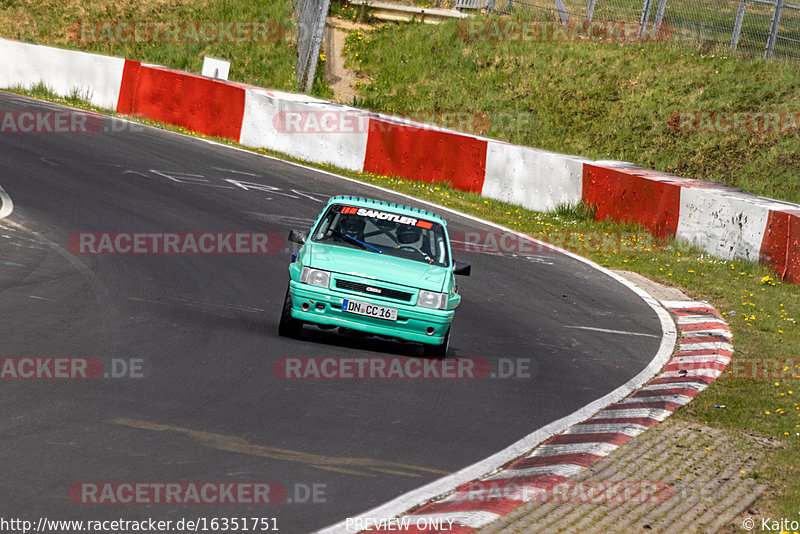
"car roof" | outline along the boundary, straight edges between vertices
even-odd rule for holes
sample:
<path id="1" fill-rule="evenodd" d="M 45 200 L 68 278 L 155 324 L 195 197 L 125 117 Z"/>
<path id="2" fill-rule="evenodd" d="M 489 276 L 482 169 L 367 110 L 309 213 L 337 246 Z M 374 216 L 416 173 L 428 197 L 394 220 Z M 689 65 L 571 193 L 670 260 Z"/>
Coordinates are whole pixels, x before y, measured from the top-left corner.
<path id="1" fill-rule="evenodd" d="M 447 223 L 446 220 L 437 214 L 428 211 L 399 204 L 353 196 L 339 195 L 330 198 L 327 205 L 345 203 L 352 206 L 383 210 L 388 212 L 401 214 L 413 217 L 422 217 L 439 223 L 445 227 Z"/>

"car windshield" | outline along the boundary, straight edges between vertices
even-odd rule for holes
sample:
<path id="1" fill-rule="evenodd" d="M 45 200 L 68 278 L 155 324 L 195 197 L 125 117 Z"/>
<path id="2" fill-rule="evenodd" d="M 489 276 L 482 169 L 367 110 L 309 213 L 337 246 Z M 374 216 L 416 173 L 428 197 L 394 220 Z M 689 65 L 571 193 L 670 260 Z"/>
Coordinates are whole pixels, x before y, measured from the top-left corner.
<path id="1" fill-rule="evenodd" d="M 440 224 L 432 221 L 376 209 L 334 204 L 329 208 L 312 234 L 312 241 L 360 249 L 445 267 L 450 264 L 444 227 Z"/>

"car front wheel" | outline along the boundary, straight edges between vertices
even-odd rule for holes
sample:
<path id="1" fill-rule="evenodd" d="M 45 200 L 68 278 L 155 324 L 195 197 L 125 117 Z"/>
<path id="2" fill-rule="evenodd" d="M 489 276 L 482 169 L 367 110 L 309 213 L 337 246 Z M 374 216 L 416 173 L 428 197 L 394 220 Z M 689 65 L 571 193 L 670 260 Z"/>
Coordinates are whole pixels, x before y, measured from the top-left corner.
<path id="1" fill-rule="evenodd" d="M 445 358 L 446 356 L 449 345 L 450 330 L 449 328 L 445 335 L 442 343 L 438 345 L 424 345 L 424 355 L 428 357 Z"/>
<path id="2" fill-rule="evenodd" d="M 303 322 L 292 317 L 291 312 L 291 297 L 288 287 L 281 314 L 278 332 L 280 336 L 295 338 L 299 338 L 301 335 Z"/>

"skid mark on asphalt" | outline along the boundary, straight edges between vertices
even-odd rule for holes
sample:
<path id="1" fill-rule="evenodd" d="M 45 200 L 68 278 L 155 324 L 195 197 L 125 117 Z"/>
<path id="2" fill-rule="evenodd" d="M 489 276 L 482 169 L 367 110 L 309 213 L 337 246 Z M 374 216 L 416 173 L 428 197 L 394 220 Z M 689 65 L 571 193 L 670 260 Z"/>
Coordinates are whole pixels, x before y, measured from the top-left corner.
<path id="1" fill-rule="evenodd" d="M 648 337 L 657 338 L 661 336 L 652 334 L 617 330 L 586 326 L 577 326 L 565 325 L 564 328 L 580 329 L 601 332 L 605 333 L 627 335 Z"/>
<path id="2" fill-rule="evenodd" d="M 420 477 L 426 474 L 445 475 L 449 472 L 428 468 L 395 462 L 366 458 L 331 457 L 253 444 L 240 437 L 193 430 L 188 428 L 154 423 L 124 418 L 112 419 L 113 423 L 129 427 L 154 431 L 168 431 L 181 433 L 198 441 L 205 446 L 219 450 L 304 464 L 317 469 L 362 476 L 375 476 L 377 472 L 409 477 Z"/>
<path id="3" fill-rule="evenodd" d="M 162 297 L 155 299 L 131 297 L 130 301 L 167 305 L 192 309 L 203 311 L 233 311 L 251 313 L 260 313 L 266 311 L 262 308 L 240 305 L 199 301 L 190 299 L 173 297 Z"/>
<path id="4" fill-rule="evenodd" d="M 230 172 L 230 173 L 247 175 L 255 177 L 259 177 L 259 175 L 253 173 L 242 171 L 217 167 L 211 167 L 212 169 L 225 172 Z"/>

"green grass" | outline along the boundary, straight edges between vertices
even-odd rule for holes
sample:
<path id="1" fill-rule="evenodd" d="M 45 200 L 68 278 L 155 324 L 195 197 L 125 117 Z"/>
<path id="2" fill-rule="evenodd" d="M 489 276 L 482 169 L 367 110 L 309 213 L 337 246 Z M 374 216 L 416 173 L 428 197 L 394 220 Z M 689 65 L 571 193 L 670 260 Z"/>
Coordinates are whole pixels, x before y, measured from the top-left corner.
<path id="1" fill-rule="evenodd" d="M 203 56 L 211 56 L 231 61 L 230 79 L 263 87 L 289 91 L 296 91 L 297 30 L 292 20 L 292 3 L 288 0 L 210 0 L 199 2 L 184 0 L 127 0 L 123 1 L 101 0 L 82 2 L 75 0 L 6 0 L 0 6 L 0 36 L 59 47 L 76 49 L 148 62 L 196 73 L 201 72 Z M 286 28 L 285 37 L 277 42 L 264 43 L 254 42 L 221 43 L 94 42 L 86 43 L 70 36 L 70 27 L 80 21 L 98 23 L 104 21 L 232 21 L 237 22 L 266 21 L 279 23 Z M 318 69 L 312 94 L 323 97 L 332 97 L 332 92 L 322 80 L 323 67 Z"/>
<path id="2" fill-rule="evenodd" d="M 702 110 L 761 111 L 800 110 L 800 70 L 793 64 L 748 60 L 725 53 L 704 54 L 695 49 L 662 44 L 465 42 L 459 38 L 455 21 L 435 26 L 416 24 L 388 25 L 370 32 L 352 33 L 347 42 L 348 64 L 363 75 L 359 104 L 373 109 L 403 112 L 420 111 L 478 111 L 487 113 L 492 123 L 485 135 L 510 142 L 597 159 L 621 160 L 691 178 L 724 182 L 756 194 L 800 203 L 800 139 L 797 134 L 755 133 L 676 133 L 668 128 L 667 119 L 673 111 Z"/>

